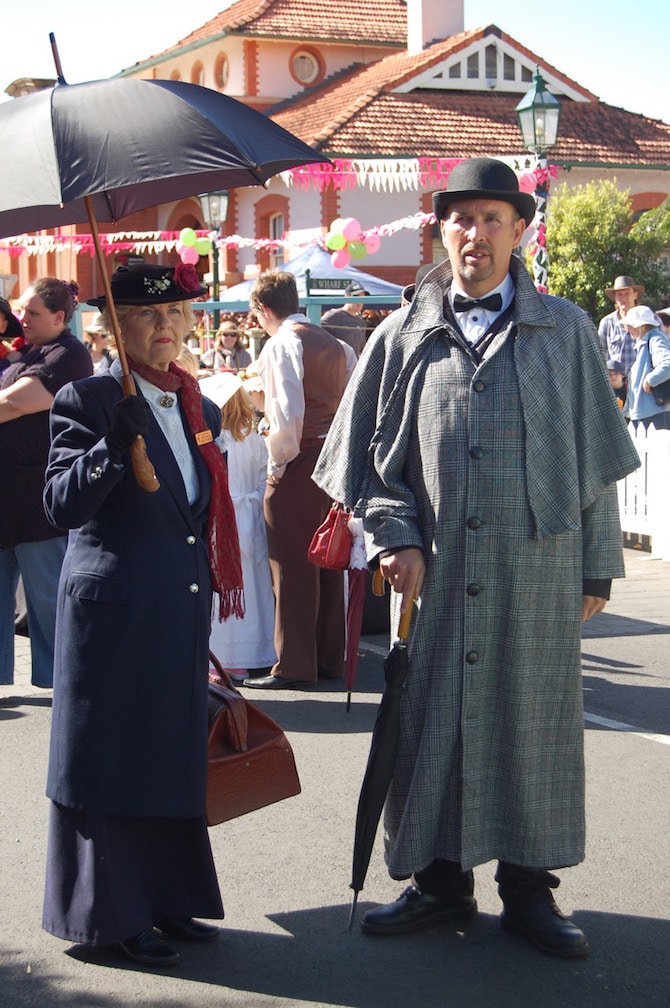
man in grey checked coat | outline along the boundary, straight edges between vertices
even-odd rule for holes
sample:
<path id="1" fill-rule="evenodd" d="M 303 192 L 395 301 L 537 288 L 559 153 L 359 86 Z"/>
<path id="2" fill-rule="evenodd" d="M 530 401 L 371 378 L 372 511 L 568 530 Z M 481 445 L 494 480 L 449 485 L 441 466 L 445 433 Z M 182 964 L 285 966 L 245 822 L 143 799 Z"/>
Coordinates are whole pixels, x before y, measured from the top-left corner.
<path id="1" fill-rule="evenodd" d="M 374 934 L 402 933 L 476 912 L 472 866 L 496 860 L 503 928 L 520 934 L 548 953 L 571 958 L 589 953 L 584 933 L 558 910 L 552 894 L 560 882 L 552 870 L 582 862 L 585 845 L 583 723 L 580 647 L 581 623 L 604 608 L 612 579 L 624 574 L 615 482 L 639 465 L 603 366 L 596 332 L 586 313 L 568 301 L 538 293 L 514 251 L 535 214 L 534 197 L 519 192 L 515 173 L 500 161 L 482 158 L 460 162 L 432 200 L 448 258 L 420 280 L 412 303 L 392 314 L 369 340 L 331 428 L 313 478 L 332 498 L 345 502 L 364 518 L 369 563 L 380 568 L 404 611 L 417 598 L 409 652 L 410 668 L 402 703 L 399 752 L 385 810 L 386 858 L 391 878 L 413 880 L 397 900 L 363 915 L 362 930 Z"/>

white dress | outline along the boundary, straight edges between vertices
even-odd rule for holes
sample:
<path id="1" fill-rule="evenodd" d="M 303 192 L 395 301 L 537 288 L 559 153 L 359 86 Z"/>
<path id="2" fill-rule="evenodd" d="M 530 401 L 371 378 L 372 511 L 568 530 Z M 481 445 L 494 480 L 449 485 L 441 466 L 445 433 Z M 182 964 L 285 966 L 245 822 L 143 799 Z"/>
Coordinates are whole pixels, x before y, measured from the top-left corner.
<path id="1" fill-rule="evenodd" d="M 245 615 L 243 619 L 231 618 L 223 622 L 218 621 L 218 598 L 214 595 L 210 649 L 226 668 L 257 669 L 271 667 L 277 658 L 274 643 L 274 598 L 272 590 L 263 507 L 263 498 L 266 480 L 267 452 L 265 439 L 255 432 L 251 432 L 243 441 L 236 441 L 227 429 L 222 431 L 216 443 L 227 458 L 230 492 L 235 511 L 240 545 L 245 601 Z"/>

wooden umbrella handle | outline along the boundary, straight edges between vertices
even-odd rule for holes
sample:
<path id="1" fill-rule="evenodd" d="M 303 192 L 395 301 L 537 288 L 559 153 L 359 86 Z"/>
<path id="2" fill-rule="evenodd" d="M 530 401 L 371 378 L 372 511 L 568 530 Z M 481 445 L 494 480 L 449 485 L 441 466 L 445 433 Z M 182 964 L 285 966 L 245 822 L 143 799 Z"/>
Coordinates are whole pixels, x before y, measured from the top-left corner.
<path id="1" fill-rule="evenodd" d="M 112 295 L 111 287 L 99 238 L 99 233 L 94 209 L 89 196 L 84 197 L 95 249 L 97 262 L 101 276 L 109 316 L 122 370 L 122 386 L 125 397 L 136 395 L 136 385 L 128 365 L 127 358 L 115 306 Z M 155 492 L 161 487 L 152 464 L 148 457 L 144 438 L 139 434 L 131 446 L 131 463 L 138 486 L 148 492 Z"/>

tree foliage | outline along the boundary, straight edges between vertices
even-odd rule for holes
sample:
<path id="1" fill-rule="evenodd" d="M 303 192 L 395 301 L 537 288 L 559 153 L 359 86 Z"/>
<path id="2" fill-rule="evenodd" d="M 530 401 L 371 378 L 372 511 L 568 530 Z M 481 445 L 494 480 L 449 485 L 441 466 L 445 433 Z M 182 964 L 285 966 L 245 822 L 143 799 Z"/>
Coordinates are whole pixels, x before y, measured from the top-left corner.
<path id="1" fill-rule="evenodd" d="M 635 221 L 629 193 L 619 190 L 615 180 L 605 180 L 572 187 L 562 184 L 551 190 L 547 219 L 547 246 L 549 253 L 549 293 L 568 298 L 584 308 L 595 321 L 611 310 L 612 304 L 604 292 L 618 275 L 628 275 L 646 287 L 645 302 L 657 307 L 668 288 L 668 281 L 661 269 L 660 254 L 670 246 L 670 197 L 659 207 L 643 214 Z"/>

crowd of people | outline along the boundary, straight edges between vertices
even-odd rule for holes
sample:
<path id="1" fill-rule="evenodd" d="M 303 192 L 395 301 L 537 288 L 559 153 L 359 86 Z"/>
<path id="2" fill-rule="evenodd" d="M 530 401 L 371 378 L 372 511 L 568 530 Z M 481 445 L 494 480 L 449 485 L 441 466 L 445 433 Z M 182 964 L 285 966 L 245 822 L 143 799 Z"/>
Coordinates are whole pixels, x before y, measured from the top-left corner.
<path id="1" fill-rule="evenodd" d="M 76 304 L 67 283 L 38 279 L 21 299 L 22 322 L 0 301 L 3 347 L 0 376 L 0 464 L 16 492 L 0 499 L 1 682 L 12 682 L 14 600 L 19 574 L 25 586 L 35 685 L 55 687 L 47 791 L 51 806 L 43 927 L 61 938 L 84 944 L 115 944 L 131 961 L 162 968 L 180 958 L 169 940 L 213 941 L 223 908 L 205 821 L 208 650 L 245 690 L 299 689 L 344 676 L 345 616 L 343 572 L 317 568 L 306 559 L 309 541 L 335 499 L 363 520 L 368 562 L 392 587 L 393 619 L 414 606 L 407 682 L 401 703 L 399 753 L 385 809 L 386 857 L 391 878 L 412 881 L 395 902 L 366 912 L 362 930 L 375 935 L 402 933 L 476 913 L 473 867 L 493 860 L 503 909 L 501 924 L 549 954 L 574 958 L 588 954 L 587 937 L 556 905 L 557 871 L 584 859 L 584 777 L 580 629 L 609 599 L 611 580 L 624 574 L 615 483 L 639 464 L 625 423 L 670 430 L 670 402 L 660 406 L 653 391 L 670 377 L 669 317 L 640 303 L 645 288 L 622 275 L 605 291 L 616 307 L 598 326 L 570 301 L 538 293 L 516 252 L 536 206 L 502 162 L 479 157 L 458 164 L 433 202 L 447 259 L 422 267 L 402 302 L 369 336 L 363 316 L 365 289 L 353 284 L 318 326 L 301 312 L 295 277 L 278 269 L 260 275 L 250 291 L 250 317 L 224 316 L 211 349 L 194 355 L 187 345 L 195 323 L 191 302 L 203 293 L 194 269 L 139 263 L 118 269 L 110 280 L 123 347 L 115 346 L 106 296 L 88 300 L 99 312 L 85 330 L 85 347 L 67 328 Z M 158 476 L 151 492 L 138 486 L 133 460 L 143 445 Z M 267 335 L 255 360 L 244 343 L 250 320 Z"/>

